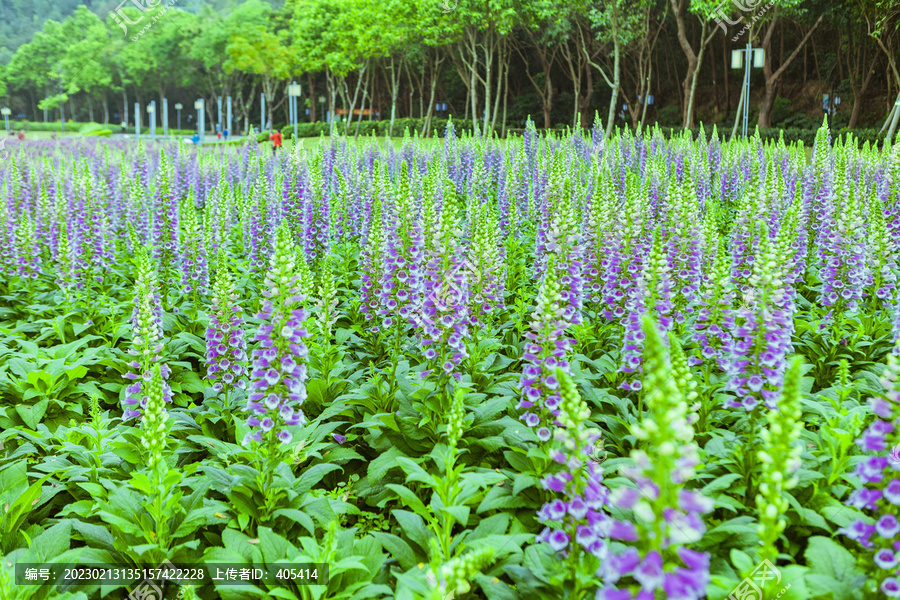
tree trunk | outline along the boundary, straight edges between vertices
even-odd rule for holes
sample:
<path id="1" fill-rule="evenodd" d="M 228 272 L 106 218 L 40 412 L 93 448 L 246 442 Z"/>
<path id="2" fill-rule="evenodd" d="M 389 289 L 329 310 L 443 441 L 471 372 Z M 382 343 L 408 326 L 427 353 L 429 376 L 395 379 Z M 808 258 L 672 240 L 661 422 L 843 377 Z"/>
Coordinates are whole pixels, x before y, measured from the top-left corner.
<path id="1" fill-rule="evenodd" d="M 759 112 L 758 125 L 761 130 L 771 128 L 771 114 L 776 94 L 776 86 L 787 68 L 799 54 L 825 17 L 823 12 L 799 43 L 792 53 L 780 66 L 776 71 L 772 72 L 771 59 L 771 42 L 774 29 L 778 19 L 776 6 L 772 22 L 766 32 L 762 46 L 765 51 L 764 72 L 766 89 L 763 101 Z"/>
<path id="2" fill-rule="evenodd" d="M 855 68 L 849 64 L 849 55 L 848 58 L 848 69 L 850 76 L 849 78 L 854 98 L 848 128 L 853 130 L 858 123 L 859 115 L 861 111 L 861 102 L 870 84 L 875 71 L 877 59 L 877 53 L 867 71 L 861 84 L 857 85 L 856 78 L 860 64 L 866 64 L 867 45 L 864 45 L 861 57 L 858 53 Z"/>
<path id="3" fill-rule="evenodd" d="M 507 102 L 509 94 L 509 64 L 508 62 L 504 73 L 503 94 L 503 113 L 501 129 L 501 136 L 505 138 L 506 136 L 507 114 Z"/>
<path id="4" fill-rule="evenodd" d="M 620 41 L 618 35 L 618 0 L 613 0 L 613 17 L 612 21 L 613 27 L 614 57 L 613 83 L 609 109 L 608 119 L 605 134 L 605 139 L 609 139 L 613 130 L 615 112 L 620 84 L 620 68 L 621 52 Z"/>
<path id="5" fill-rule="evenodd" d="M 430 91 L 427 112 L 420 133 L 424 137 L 430 135 L 432 117 L 434 109 L 437 81 L 439 70 L 438 68 L 440 63 L 435 55 L 434 65 L 431 69 Z"/>
<path id="6" fill-rule="evenodd" d="M 348 110 L 349 110 L 348 118 L 345 125 L 345 135 L 349 134 L 349 129 L 352 124 L 356 105 L 363 79 L 366 75 L 367 63 L 363 63 L 361 69 L 357 71 L 358 75 L 357 80 L 357 84 Z M 360 110 L 360 119 L 362 115 Z M 364 105 L 364 98 L 363 103 Z"/>
<path id="7" fill-rule="evenodd" d="M 889 116 L 890 121 L 890 125 L 888 131 L 886 135 L 886 139 L 892 141 L 897 127 L 898 121 L 900 118 L 900 92 L 898 95 L 894 105 L 892 113 L 892 117 Z"/>
<path id="8" fill-rule="evenodd" d="M 740 96 L 737 108 L 737 111 L 731 135 L 729 140 L 733 140 L 736 136 L 738 125 L 742 118 L 743 107 L 745 99 L 742 85 L 742 92 Z"/>
<path id="9" fill-rule="evenodd" d="M 682 84 L 683 96 L 686 100 L 682 105 L 683 128 L 687 129 L 692 126 L 692 105 L 694 84 L 699 66 L 698 57 L 687 38 L 684 15 L 684 0 L 670 0 L 677 27 L 677 38 L 680 46 L 687 60 L 687 70 Z M 704 24 L 704 34 L 700 34 L 703 39 L 705 32 L 705 22 Z"/>
<path id="10" fill-rule="evenodd" d="M 391 90 L 391 113 L 388 137 L 393 137 L 393 132 L 394 122 L 396 117 L 397 99 L 399 92 L 400 75 L 399 70 L 402 66 L 402 61 L 400 67 L 395 67 L 395 59 L 391 55 L 390 62 Z"/>
<path id="11" fill-rule="evenodd" d="M 317 112 L 318 98 L 316 97 L 315 84 L 315 79 L 312 73 L 307 73 L 309 89 L 310 121 L 312 123 L 317 121 Z"/>
<path id="12" fill-rule="evenodd" d="M 727 113 L 730 109 L 730 100 L 729 77 L 730 66 L 728 58 L 728 38 L 723 36 L 722 41 L 722 49 L 723 53 L 722 55 L 724 70 L 723 80 L 725 99 L 724 97 L 725 112 Z"/>
<path id="13" fill-rule="evenodd" d="M 502 38 L 498 50 L 498 62 L 497 87 L 490 129 L 492 132 L 496 130 L 496 124 L 499 111 L 501 96 L 501 91 L 505 94 L 503 86 L 503 80 L 504 74 L 508 67 L 509 60 L 507 54 L 506 41 Z"/>

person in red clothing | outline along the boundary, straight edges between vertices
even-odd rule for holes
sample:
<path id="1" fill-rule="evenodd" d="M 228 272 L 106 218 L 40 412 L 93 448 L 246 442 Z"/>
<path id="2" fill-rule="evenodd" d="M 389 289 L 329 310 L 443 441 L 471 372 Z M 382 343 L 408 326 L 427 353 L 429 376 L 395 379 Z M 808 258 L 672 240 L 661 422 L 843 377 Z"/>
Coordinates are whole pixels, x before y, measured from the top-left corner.
<path id="1" fill-rule="evenodd" d="M 282 135 L 280 131 L 275 131 L 269 136 L 273 143 L 273 154 L 277 153 L 277 149 L 281 148 L 282 144 Z"/>

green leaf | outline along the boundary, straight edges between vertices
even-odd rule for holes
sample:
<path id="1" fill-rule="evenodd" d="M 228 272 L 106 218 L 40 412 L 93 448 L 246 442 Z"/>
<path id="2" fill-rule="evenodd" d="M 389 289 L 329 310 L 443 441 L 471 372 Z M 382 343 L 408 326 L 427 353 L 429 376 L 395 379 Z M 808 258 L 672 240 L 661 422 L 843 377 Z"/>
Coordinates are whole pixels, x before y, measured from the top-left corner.
<path id="1" fill-rule="evenodd" d="M 395 468 L 399 468 L 397 461 L 398 457 L 404 456 L 403 452 L 399 449 L 395 447 L 391 447 L 385 452 L 381 454 L 369 463 L 367 474 L 369 484 L 373 486 L 380 483 L 390 469 Z"/>
<path id="2" fill-rule="evenodd" d="M 81 365 L 70 367 L 66 367 L 65 372 L 70 381 L 72 381 L 83 378 L 88 372 L 87 368 Z"/>
<path id="3" fill-rule="evenodd" d="M 344 471 L 340 466 L 328 463 L 319 463 L 305 470 L 299 478 L 293 488 L 296 493 L 301 494 L 308 492 L 311 488 L 317 484 L 329 473 L 336 470 Z"/>
<path id="4" fill-rule="evenodd" d="M 419 515 L 403 510 L 395 509 L 391 514 L 396 518 L 407 537 L 416 543 L 423 551 L 427 553 L 429 546 L 427 540 L 435 535 L 426 527 L 424 520 Z"/>
<path id="5" fill-rule="evenodd" d="M 428 515 L 430 512 L 422 501 L 415 493 L 404 486 L 395 484 L 387 484 L 385 487 L 395 492 L 405 504 L 407 506 L 420 515 Z"/>
<path id="6" fill-rule="evenodd" d="M 303 526 L 311 536 L 315 536 L 315 525 L 311 517 L 304 512 L 296 509 L 279 509 L 274 512 L 274 516 L 282 516 L 291 520 Z"/>
<path id="7" fill-rule="evenodd" d="M 15 406 L 16 411 L 23 421 L 30 429 L 35 430 L 45 415 L 49 404 L 49 398 L 44 398 L 31 406 L 20 404 Z"/>
<path id="8" fill-rule="evenodd" d="M 857 567 L 856 560 L 850 552 L 831 539 L 825 537 L 817 536 L 811 538 L 804 555 L 811 572 L 828 578 L 839 584 L 836 590 L 840 595 L 834 597 L 850 597 L 849 593 L 865 579 L 865 574 Z M 811 590 L 815 593 L 817 586 L 811 584 Z"/>
<path id="9" fill-rule="evenodd" d="M 273 532 L 270 528 L 264 527 L 259 527 L 258 532 L 260 550 L 264 558 L 267 563 L 275 563 L 286 558 L 291 554 L 295 553 L 296 549 L 290 545 L 288 541 Z"/>
<path id="10" fill-rule="evenodd" d="M 743 576 L 746 576 L 752 572 L 756 567 L 756 565 L 751 557 L 746 553 L 736 549 L 731 549 L 730 556 L 731 562 L 735 567 L 738 573 Z"/>
<path id="11" fill-rule="evenodd" d="M 528 506 L 524 499 L 512 496 L 507 485 L 502 487 L 492 487 L 483 500 L 476 509 L 476 514 L 481 514 L 487 511 L 505 509 L 520 508 Z"/>
<path id="12" fill-rule="evenodd" d="M 53 526 L 46 530 L 32 541 L 31 549 L 41 561 L 55 558 L 70 548 L 72 521 L 66 520 Z"/>
<path id="13" fill-rule="evenodd" d="M 437 483 L 434 477 L 429 474 L 413 460 L 404 456 L 396 458 L 398 464 L 405 473 L 407 482 L 417 481 L 431 487 L 436 487 Z"/>
<path id="14" fill-rule="evenodd" d="M 399 561 L 401 567 L 405 570 L 413 568 L 418 562 L 416 554 L 407 542 L 395 535 L 383 532 L 375 531 L 371 535 L 375 537 L 390 554 Z"/>
<path id="15" fill-rule="evenodd" d="M 189 393 L 203 393 L 207 386 L 194 371 L 183 371 L 173 380 L 181 384 L 182 391 Z"/>
<path id="16" fill-rule="evenodd" d="M 111 551 L 115 551 L 113 535 L 107 529 L 99 525 L 95 525 L 78 520 L 73 520 L 73 526 L 75 531 L 79 533 L 87 545 L 92 547 Z"/>

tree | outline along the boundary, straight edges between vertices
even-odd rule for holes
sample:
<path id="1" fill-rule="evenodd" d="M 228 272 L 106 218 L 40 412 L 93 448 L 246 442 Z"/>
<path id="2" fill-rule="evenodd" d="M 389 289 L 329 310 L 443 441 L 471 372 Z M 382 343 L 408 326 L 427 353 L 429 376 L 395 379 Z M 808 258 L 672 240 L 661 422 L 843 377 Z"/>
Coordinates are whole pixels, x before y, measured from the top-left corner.
<path id="1" fill-rule="evenodd" d="M 19 47 L 6 69 L 8 81 L 12 89 L 28 91 L 32 98 L 33 106 L 37 106 L 40 99 L 50 96 L 56 96 L 64 92 L 63 60 L 65 56 L 67 41 L 61 24 L 52 20 L 46 22 L 42 31 L 35 34 L 32 41 Z M 62 104 L 54 104 L 59 106 L 62 111 Z"/>
<path id="2" fill-rule="evenodd" d="M 682 83 L 684 100 L 682 118 L 684 128 L 689 129 L 694 127 L 694 101 L 702 62 L 705 51 L 718 29 L 714 28 L 709 32 L 709 22 L 722 3 L 715 0 L 669 0 L 676 21 L 678 42 L 688 62 L 685 77 Z M 697 17 L 701 25 L 699 48 L 695 51 L 688 38 L 685 19 L 685 12 L 686 2 L 689 2 L 688 11 Z"/>
<path id="3" fill-rule="evenodd" d="M 590 58 L 589 63 L 599 72 L 611 90 L 611 95 L 605 133 L 605 137 L 609 137 L 612 132 L 621 83 L 621 64 L 624 51 L 636 38 L 641 28 L 642 4 L 648 0 L 639 0 L 632 2 L 625 0 L 612 0 L 599 7 L 588 4 L 584 9 L 590 24 L 593 37 L 583 36 L 581 40 L 584 55 L 589 57 L 594 54 L 588 50 L 590 44 L 598 42 L 607 47 L 612 45 L 612 64 L 603 65 Z"/>
<path id="4" fill-rule="evenodd" d="M 803 17 L 806 11 L 802 9 L 799 5 L 802 0 L 774 0 L 774 7 L 760 16 L 759 21 L 764 24 L 768 21 L 767 27 L 763 30 L 761 44 L 765 54 L 763 70 L 765 81 L 765 93 L 759 110 L 758 125 L 761 130 L 771 128 L 771 115 L 776 95 L 777 85 L 788 68 L 799 54 L 814 32 L 824 20 L 825 12 L 821 13 L 791 53 L 778 67 L 774 67 L 774 59 L 772 49 L 772 41 L 777 25 L 781 23 L 784 15 L 792 15 L 796 17 Z M 750 15 L 745 15 L 743 19 L 749 19 Z"/>
<path id="5" fill-rule="evenodd" d="M 290 25 L 292 36 L 291 51 L 299 60 L 293 71 L 324 72 L 328 91 L 329 112 L 332 116 L 330 129 L 334 130 L 337 99 L 339 94 L 347 102 L 346 76 L 357 68 L 362 52 L 357 37 L 363 23 L 373 26 L 370 20 L 358 21 L 353 16 L 367 15 L 366 19 L 371 18 L 370 5 L 366 2 L 345 5 L 323 0 L 296 0 L 287 7 L 291 16 Z"/>
<path id="6" fill-rule="evenodd" d="M 207 114 L 213 117 L 213 107 L 218 108 L 218 98 L 232 96 L 234 101 L 235 117 L 238 122 L 243 121 L 245 130 L 249 127 L 250 109 L 256 96 L 258 83 L 254 78 L 251 85 L 245 85 L 252 76 L 228 63 L 228 45 L 232 37 L 237 35 L 247 27 L 267 27 L 271 17 L 271 9 L 269 5 L 258 0 L 249 0 L 240 4 L 231 12 L 225 15 L 211 9 L 204 12 L 192 25 L 181 42 L 181 51 L 189 66 L 186 73 L 186 81 L 203 88 L 208 107 Z"/>
<path id="7" fill-rule="evenodd" d="M 844 0 L 841 12 L 836 17 L 845 25 L 841 28 L 844 33 L 841 39 L 842 52 L 838 54 L 846 61 L 847 73 L 846 80 L 849 84 L 853 95 L 853 101 L 848 128 L 853 129 L 857 125 L 863 100 L 875 74 L 875 67 L 879 57 L 877 49 L 873 48 L 869 37 L 861 26 L 864 18 L 856 9 L 855 1 Z"/>
<path id="8" fill-rule="evenodd" d="M 266 98 L 267 120 L 274 125 L 273 116 L 274 112 L 285 100 L 284 94 L 276 103 L 276 91 L 291 74 L 293 61 L 288 42 L 288 30 L 274 31 L 270 20 L 268 26 L 256 25 L 242 28 L 240 32 L 232 35 L 226 49 L 229 59 L 225 65 L 226 72 L 230 72 L 234 69 L 239 69 L 260 77 L 262 90 Z"/>
<path id="9" fill-rule="evenodd" d="M 885 121 L 885 126 L 881 129 L 887 128 L 887 139 L 893 139 L 897 126 L 900 121 L 900 70 L 896 57 L 898 52 L 896 48 L 900 34 L 900 8 L 894 0 L 858 0 L 860 8 L 865 19 L 869 36 L 873 38 L 886 57 L 898 91 L 897 97 Z"/>
<path id="10" fill-rule="evenodd" d="M 64 21 L 62 31 L 69 43 L 61 63 L 66 78 L 65 86 L 69 95 L 83 91 L 87 97 L 89 109 L 89 119 L 94 122 L 93 99 L 102 94 L 104 101 L 104 122 L 108 122 L 108 112 L 105 96 L 106 91 L 111 88 L 113 76 L 111 66 L 106 60 L 110 41 L 106 26 L 98 17 L 84 6 L 79 6 L 73 15 Z"/>
<path id="11" fill-rule="evenodd" d="M 522 59 L 526 76 L 540 97 L 545 128 L 551 128 L 551 112 L 553 107 L 554 89 L 551 75 L 561 48 L 572 33 L 573 23 L 567 3 L 550 0 L 535 0 L 525 3 L 522 13 L 522 19 L 520 26 L 525 38 L 524 42 L 514 43 L 514 47 Z M 533 74 L 530 68 L 530 61 L 524 51 L 529 49 L 533 50 L 539 60 L 539 69 Z"/>
<path id="12" fill-rule="evenodd" d="M 500 97 L 509 68 L 510 49 L 507 38 L 518 22 L 517 4 L 512 0 L 460 0 L 455 9 L 446 16 L 448 24 L 447 41 L 454 44 L 453 62 L 466 88 L 476 135 L 495 129 Z M 479 125 L 478 100 L 479 86 L 484 92 L 483 109 L 481 113 L 484 121 Z"/>

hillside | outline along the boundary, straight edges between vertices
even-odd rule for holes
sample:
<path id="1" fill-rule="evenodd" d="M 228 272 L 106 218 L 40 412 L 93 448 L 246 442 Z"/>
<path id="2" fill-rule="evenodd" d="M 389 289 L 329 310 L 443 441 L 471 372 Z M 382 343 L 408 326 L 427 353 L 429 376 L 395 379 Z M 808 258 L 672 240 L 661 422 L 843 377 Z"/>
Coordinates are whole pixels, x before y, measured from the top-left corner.
<path id="1" fill-rule="evenodd" d="M 61 21 L 73 14 L 78 5 L 85 5 L 105 21 L 109 14 L 121 5 L 132 6 L 132 2 L 136 4 L 155 4 L 155 0 L 125 0 L 121 2 L 106 0 L 101 1 L 81 0 L 0 0 L 0 60 L 0 64 L 7 64 L 18 47 L 30 41 L 36 32 L 41 30 L 47 20 Z M 172 6 L 194 12 L 208 6 L 217 11 L 227 10 L 233 5 L 239 3 L 234 0 L 179 0 Z M 268 0 L 274 7 L 279 8 L 284 4 L 283 0 Z"/>

